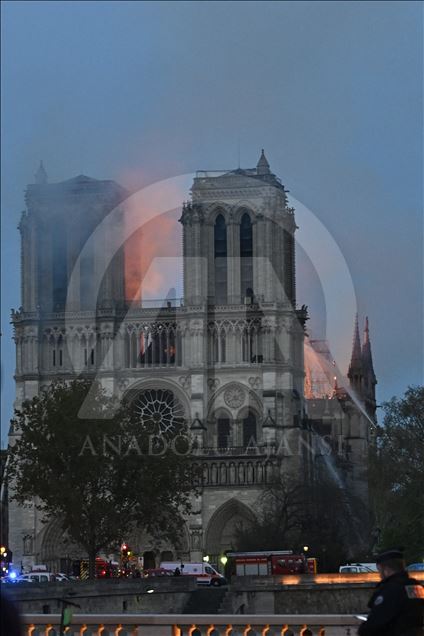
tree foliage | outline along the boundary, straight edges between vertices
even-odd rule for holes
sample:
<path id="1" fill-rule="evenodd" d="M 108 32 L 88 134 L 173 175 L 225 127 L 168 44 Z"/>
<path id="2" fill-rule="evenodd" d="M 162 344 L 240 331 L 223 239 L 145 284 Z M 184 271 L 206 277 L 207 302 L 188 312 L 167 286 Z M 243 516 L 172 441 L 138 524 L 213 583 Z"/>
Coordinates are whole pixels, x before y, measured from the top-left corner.
<path id="1" fill-rule="evenodd" d="M 358 557 L 363 546 L 367 541 L 369 529 L 367 508 L 363 503 L 343 489 L 327 474 L 319 472 L 313 483 L 307 483 L 302 479 L 295 479 L 283 474 L 273 483 L 261 498 L 257 505 L 257 518 L 250 526 L 241 528 L 237 531 L 237 549 L 245 551 L 291 549 L 296 552 L 302 551 L 305 544 L 309 549 L 308 554 L 318 559 L 320 571 L 337 571 L 339 565 L 350 559 Z M 362 533 L 357 529 L 362 527 Z"/>
<path id="2" fill-rule="evenodd" d="M 384 414 L 383 425 L 377 428 L 375 448 L 372 453 L 370 465 L 370 482 L 374 515 L 376 524 L 379 529 L 381 546 L 404 546 L 408 561 L 421 561 L 424 557 L 424 387 L 409 387 L 402 398 L 394 398 L 383 404 Z"/>
<path id="3" fill-rule="evenodd" d="M 141 527 L 157 538 L 164 538 L 176 543 L 181 525 L 181 516 L 190 510 L 190 495 L 193 490 L 193 475 L 184 443 L 185 431 L 181 431 L 177 440 L 157 435 L 150 424 L 135 417 L 130 403 L 118 403 L 116 399 L 108 396 L 99 383 L 76 379 L 70 383 L 56 382 L 43 393 L 24 403 L 21 409 L 16 411 L 12 425 L 17 435 L 16 441 L 10 449 L 9 475 L 15 499 L 24 504 L 35 498 L 37 507 L 49 517 L 60 519 L 64 530 L 88 554 L 90 562 L 90 575 L 94 573 L 95 556 L 102 550 L 115 549 L 134 527 Z"/>
<path id="4" fill-rule="evenodd" d="M 303 484 L 294 479 L 282 478 L 274 481 L 262 495 L 256 506 L 256 519 L 248 525 L 240 526 L 236 531 L 237 549 L 244 551 L 269 550 L 279 550 L 284 549 L 298 541 L 298 536 L 304 515 L 304 508 L 306 501 L 306 490 Z"/>

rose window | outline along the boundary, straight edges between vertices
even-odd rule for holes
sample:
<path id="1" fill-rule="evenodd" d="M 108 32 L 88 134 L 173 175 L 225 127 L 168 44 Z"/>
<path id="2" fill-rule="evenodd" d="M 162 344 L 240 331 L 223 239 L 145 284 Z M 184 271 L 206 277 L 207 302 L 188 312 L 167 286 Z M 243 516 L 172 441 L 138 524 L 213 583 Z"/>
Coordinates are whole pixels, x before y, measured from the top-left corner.
<path id="1" fill-rule="evenodd" d="M 180 400 L 174 395 L 172 391 L 165 389 L 146 389 L 139 395 L 134 404 L 135 412 L 144 425 L 156 432 L 163 433 L 176 433 L 183 427 L 184 421 L 184 409 Z"/>
<path id="2" fill-rule="evenodd" d="M 245 393 L 244 389 L 240 386 L 236 384 L 231 384 L 225 389 L 224 396 L 224 400 L 227 405 L 231 408 L 237 409 L 237 408 L 241 407 L 245 400 Z"/>

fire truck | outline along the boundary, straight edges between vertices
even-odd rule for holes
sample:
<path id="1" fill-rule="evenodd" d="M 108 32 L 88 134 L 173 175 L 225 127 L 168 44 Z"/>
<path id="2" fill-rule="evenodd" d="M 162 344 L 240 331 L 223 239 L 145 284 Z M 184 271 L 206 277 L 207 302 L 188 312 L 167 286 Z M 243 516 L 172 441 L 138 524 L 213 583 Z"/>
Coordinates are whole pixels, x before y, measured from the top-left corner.
<path id="1" fill-rule="evenodd" d="M 118 576 L 118 566 L 117 562 L 106 561 L 106 560 L 96 556 L 95 567 L 95 578 L 109 578 Z M 87 559 L 82 560 L 75 560 L 72 565 L 73 574 L 79 577 L 81 580 L 88 579 L 89 567 L 89 563 Z"/>
<path id="2" fill-rule="evenodd" d="M 238 576 L 264 576 L 290 574 L 316 574 L 316 558 L 308 558 L 303 554 L 296 554 L 289 550 L 283 550 L 281 551 L 236 552 L 231 552 L 227 553 L 227 557 L 232 559 L 235 564 L 235 574 Z"/>

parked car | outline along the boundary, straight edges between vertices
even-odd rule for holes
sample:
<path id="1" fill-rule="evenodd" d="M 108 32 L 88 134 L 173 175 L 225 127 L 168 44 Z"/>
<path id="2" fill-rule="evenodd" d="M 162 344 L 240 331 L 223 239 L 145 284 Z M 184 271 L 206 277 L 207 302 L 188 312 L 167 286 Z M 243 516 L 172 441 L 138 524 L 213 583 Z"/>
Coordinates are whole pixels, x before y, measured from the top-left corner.
<path id="1" fill-rule="evenodd" d="M 367 573 L 378 572 L 377 568 L 376 563 L 353 563 L 351 564 L 347 564 L 339 567 L 339 573 L 347 574 L 350 573 Z"/>
<path id="2" fill-rule="evenodd" d="M 37 583 L 52 582 L 68 582 L 70 579 L 65 574 L 61 573 L 54 573 L 41 571 L 39 572 L 32 572 L 21 575 L 17 578 L 21 582 L 33 582 Z"/>

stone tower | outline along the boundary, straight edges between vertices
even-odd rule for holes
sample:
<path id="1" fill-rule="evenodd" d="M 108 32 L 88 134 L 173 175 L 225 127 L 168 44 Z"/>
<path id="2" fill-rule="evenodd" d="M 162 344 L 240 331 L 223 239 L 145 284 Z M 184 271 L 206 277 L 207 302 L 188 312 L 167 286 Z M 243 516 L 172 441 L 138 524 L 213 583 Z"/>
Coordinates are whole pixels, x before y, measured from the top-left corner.
<path id="1" fill-rule="evenodd" d="M 53 380 L 79 376 L 94 377 L 102 367 L 101 374 L 105 384 L 109 383 L 113 375 L 113 364 L 105 359 L 105 351 L 113 340 L 116 317 L 124 307 L 124 274 L 122 249 L 115 254 L 111 266 L 106 268 L 102 260 L 113 238 L 98 232 L 95 241 L 89 241 L 94 231 L 111 210 L 127 197 L 125 190 L 113 181 L 101 181 L 81 175 L 61 183 L 48 183 L 47 173 L 41 161 L 33 184 L 28 185 L 25 198 L 26 208 L 18 225 L 21 237 L 21 307 L 12 313 L 16 351 L 16 390 L 15 407 L 19 408 L 23 401 L 32 398 Z M 64 551 L 60 553 L 54 543 L 60 544 L 61 531 L 58 523 L 43 525 L 36 507 L 21 507 L 11 500 L 9 504 L 10 542 L 16 566 L 27 567 L 34 563 L 51 562 L 58 570 Z M 93 303 L 93 291 L 100 276 L 99 293 Z M 13 444 L 17 432 L 10 428 L 9 443 Z M 80 257 L 85 244 L 84 257 Z"/>
<path id="2" fill-rule="evenodd" d="M 294 234 L 296 227 L 293 209 L 288 207 L 285 188 L 271 171 L 263 150 L 256 168 L 223 172 L 198 172 L 193 184 L 191 201 L 184 205 L 181 220 L 183 228 L 185 311 L 192 326 L 196 326 L 204 347 L 195 346 L 197 359 L 191 358 L 189 371 L 192 385 L 191 407 L 203 451 L 199 459 L 203 467 L 205 483 L 200 504 L 201 514 L 191 522 L 202 536 L 203 551 L 215 556 L 232 546 L 234 526 L 251 518 L 261 490 L 274 473 L 282 471 L 307 474 L 307 461 L 299 450 L 304 410 L 303 389 L 303 348 L 305 311 L 296 311 Z M 266 454 L 284 444 L 293 454 L 282 458 Z"/>

